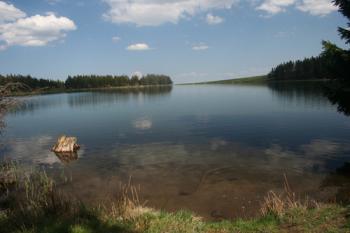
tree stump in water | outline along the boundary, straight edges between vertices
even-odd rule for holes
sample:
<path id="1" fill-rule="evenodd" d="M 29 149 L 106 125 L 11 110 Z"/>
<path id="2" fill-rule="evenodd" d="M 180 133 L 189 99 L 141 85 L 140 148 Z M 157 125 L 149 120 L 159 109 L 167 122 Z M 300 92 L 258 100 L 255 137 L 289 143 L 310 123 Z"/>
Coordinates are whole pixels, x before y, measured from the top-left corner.
<path id="1" fill-rule="evenodd" d="M 75 152 L 79 150 L 80 148 L 80 147 L 77 143 L 77 139 L 78 138 L 74 137 L 61 136 L 58 140 L 56 144 L 52 149 L 52 151 L 57 153 L 70 152 Z"/>

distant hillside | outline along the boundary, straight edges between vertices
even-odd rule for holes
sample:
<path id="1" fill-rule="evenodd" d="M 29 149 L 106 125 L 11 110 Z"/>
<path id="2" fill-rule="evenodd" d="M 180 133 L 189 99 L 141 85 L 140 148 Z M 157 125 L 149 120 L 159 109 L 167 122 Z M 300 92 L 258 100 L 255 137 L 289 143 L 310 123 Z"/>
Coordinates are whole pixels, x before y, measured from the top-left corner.
<path id="1" fill-rule="evenodd" d="M 235 79 L 223 80 L 215 81 L 201 82 L 197 83 L 181 84 L 182 85 L 188 85 L 207 84 L 258 84 L 268 82 L 266 74 L 261 76 L 256 76 L 243 78 Z"/>

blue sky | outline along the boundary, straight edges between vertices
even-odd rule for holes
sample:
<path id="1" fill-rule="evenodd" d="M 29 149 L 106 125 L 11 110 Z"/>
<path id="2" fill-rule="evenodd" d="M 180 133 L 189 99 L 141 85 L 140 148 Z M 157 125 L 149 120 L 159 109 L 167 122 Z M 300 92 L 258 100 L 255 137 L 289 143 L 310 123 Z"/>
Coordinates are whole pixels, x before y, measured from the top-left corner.
<path id="1" fill-rule="evenodd" d="M 329 0 L 151 0 L 87 0 L 83 1 L 59 0 L 14 0 L 4 1 L 0 0 L 0 74 L 15 73 L 30 74 L 40 78 L 65 79 L 68 75 L 81 74 L 125 74 L 130 75 L 135 72 L 168 74 L 177 83 L 234 78 L 268 73 L 271 68 L 281 62 L 320 54 L 322 40 L 330 40 L 345 48 L 337 33 L 337 26 L 346 26 L 346 21 Z"/>

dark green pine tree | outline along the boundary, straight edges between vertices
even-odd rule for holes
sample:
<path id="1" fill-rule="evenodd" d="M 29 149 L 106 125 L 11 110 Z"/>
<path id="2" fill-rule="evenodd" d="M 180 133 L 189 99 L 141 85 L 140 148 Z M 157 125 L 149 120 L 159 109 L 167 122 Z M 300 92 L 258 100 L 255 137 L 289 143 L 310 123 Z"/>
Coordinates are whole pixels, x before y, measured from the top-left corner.
<path id="1" fill-rule="evenodd" d="M 340 12 L 346 17 L 350 20 L 350 0 L 333 0 L 334 4 L 339 7 L 339 12 Z M 340 34 L 341 38 L 345 40 L 347 44 L 350 44 L 350 22 L 348 22 L 348 26 L 347 28 L 339 27 L 338 30 Z"/>
<path id="2" fill-rule="evenodd" d="M 348 87 L 350 80 L 349 76 L 350 68 L 350 50 L 345 50 L 328 41 L 323 41 L 323 50 L 322 54 L 321 54 L 325 61 L 325 65 L 327 73 L 330 79 L 331 78 L 346 82 Z M 350 21 L 350 0 L 333 0 L 333 3 L 339 8 L 339 12 L 343 14 Z M 338 30 L 340 35 L 342 39 L 344 39 L 347 44 L 350 44 L 350 22 L 348 22 L 348 28 L 339 27 Z"/>

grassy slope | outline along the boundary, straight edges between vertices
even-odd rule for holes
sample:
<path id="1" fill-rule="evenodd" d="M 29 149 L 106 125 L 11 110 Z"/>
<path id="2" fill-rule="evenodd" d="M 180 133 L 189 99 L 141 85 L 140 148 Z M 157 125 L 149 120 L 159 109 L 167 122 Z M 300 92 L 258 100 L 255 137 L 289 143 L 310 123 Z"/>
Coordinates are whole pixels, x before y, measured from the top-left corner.
<path id="1" fill-rule="evenodd" d="M 262 75 L 260 76 L 248 77 L 242 78 L 225 80 L 213 81 L 195 83 L 181 84 L 178 85 L 192 85 L 211 84 L 236 84 L 253 85 L 257 85 L 264 84 L 272 82 L 281 82 L 285 83 L 287 82 L 296 83 L 301 82 L 299 83 L 312 82 L 321 82 L 330 81 L 326 79 L 320 79 L 300 80 L 268 80 L 267 76 L 266 75 Z"/>
<path id="2" fill-rule="evenodd" d="M 263 76 L 258 76 L 250 77 L 235 79 L 224 80 L 214 81 L 202 82 L 198 83 L 182 84 L 180 85 L 188 85 L 207 84 L 258 84 L 267 82 L 267 76 L 265 75 L 261 75 Z"/>

